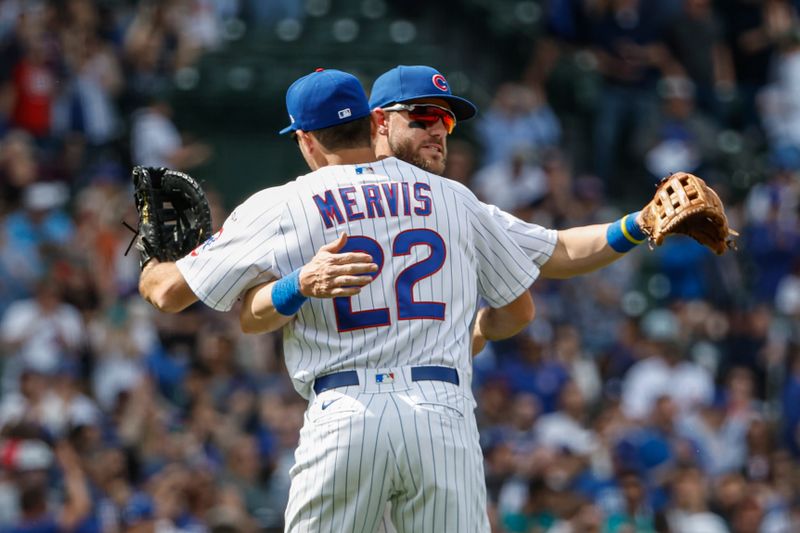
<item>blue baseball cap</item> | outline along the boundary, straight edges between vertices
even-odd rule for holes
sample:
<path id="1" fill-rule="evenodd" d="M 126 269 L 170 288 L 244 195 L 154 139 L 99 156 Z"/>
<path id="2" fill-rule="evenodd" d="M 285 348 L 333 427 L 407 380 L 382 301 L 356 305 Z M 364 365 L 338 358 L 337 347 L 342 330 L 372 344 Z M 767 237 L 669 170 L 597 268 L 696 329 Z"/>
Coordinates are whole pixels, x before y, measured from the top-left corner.
<path id="1" fill-rule="evenodd" d="M 355 76 L 335 69 L 321 69 L 298 79 L 288 89 L 286 95 L 286 107 L 291 121 L 290 125 L 280 131 L 281 135 L 297 130 L 313 131 L 346 123 L 370 115 L 369 104 L 363 87 Z"/>
<path id="2" fill-rule="evenodd" d="M 470 101 L 452 94 L 449 84 L 443 75 L 432 67 L 420 65 L 413 66 L 399 65 L 378 77 L 373 84 L 369 102 L 370 109 L 386 107 L 394 103 L 402 103 L 412 100 L 423 98 L 440 98 L 447 101 L 458 120 L 466 120 L 475 116 L 477 112 L 476 106 Z"/>

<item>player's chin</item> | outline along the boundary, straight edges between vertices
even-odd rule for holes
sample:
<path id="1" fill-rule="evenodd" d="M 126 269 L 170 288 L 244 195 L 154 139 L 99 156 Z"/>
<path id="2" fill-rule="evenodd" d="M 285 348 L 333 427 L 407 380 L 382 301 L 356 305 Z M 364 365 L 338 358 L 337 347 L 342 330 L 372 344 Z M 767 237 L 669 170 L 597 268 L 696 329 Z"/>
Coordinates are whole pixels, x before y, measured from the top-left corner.
<path id="1" fill-rule="evenodd" d="M 424 147 L 419 151 L 426 164 L 425 165 L 427 171 L 437 174 L 442 174 L 445 168 L 446 160 L 442 150 L 435 148 Z"/>

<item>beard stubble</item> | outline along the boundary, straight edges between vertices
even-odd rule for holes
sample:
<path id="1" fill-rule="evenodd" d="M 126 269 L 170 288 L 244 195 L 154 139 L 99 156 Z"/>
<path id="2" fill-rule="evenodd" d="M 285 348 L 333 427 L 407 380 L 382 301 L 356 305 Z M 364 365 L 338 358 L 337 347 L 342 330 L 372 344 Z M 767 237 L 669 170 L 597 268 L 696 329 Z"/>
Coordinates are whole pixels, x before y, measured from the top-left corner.
<path id="1" fill-rule="evenodd" d="M 402 160 L 434 174 L 442 175 L 444 171 L 446 163 L 446 152 L 443 152 L 443 156 L 441 160 L 434 160 L 424 157 L 415 150 L 410 139 L 403 139 L 398 142 L 394 142 L 390 137 L 388 145 L 391 151 L 398 159 Z"/>

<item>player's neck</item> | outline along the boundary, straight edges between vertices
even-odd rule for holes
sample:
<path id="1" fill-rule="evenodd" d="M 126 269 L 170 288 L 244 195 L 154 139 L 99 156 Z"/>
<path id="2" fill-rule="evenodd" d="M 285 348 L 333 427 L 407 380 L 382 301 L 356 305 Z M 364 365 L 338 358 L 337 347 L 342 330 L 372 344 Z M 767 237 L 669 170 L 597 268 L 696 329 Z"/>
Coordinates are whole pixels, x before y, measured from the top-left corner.
<path id="1" fill-rule="evenodd" d="M 374 153 L 370 147 L 346 149 L 324 154 L 325 166 L 334 165 L 340 165 L 353 164 L 368 163 L 376 161 Z"/>

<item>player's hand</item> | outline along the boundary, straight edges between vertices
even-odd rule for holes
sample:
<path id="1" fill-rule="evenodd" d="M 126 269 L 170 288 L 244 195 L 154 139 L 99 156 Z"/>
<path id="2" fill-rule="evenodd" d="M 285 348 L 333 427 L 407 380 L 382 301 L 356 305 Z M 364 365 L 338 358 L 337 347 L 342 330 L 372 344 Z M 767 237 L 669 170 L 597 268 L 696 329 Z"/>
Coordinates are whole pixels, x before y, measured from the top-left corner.
<path id="1" fill-rule="evenodd" d="M 321 247 L 311 261 L 301 268 L 299 279 L 301 292 L 304 296 L 318 298 L 346 297 L 358 294 L 362 287 L 370 283 L 374 277 L 369 274 L 377 272 L 378 268 L 370 255 L 362 252 L 352 252 L 338 253 L 347 243 L 347 233 L 342 233 L 337 240 Z"/>

